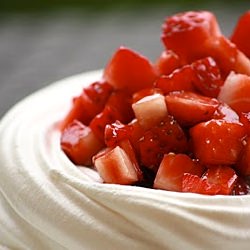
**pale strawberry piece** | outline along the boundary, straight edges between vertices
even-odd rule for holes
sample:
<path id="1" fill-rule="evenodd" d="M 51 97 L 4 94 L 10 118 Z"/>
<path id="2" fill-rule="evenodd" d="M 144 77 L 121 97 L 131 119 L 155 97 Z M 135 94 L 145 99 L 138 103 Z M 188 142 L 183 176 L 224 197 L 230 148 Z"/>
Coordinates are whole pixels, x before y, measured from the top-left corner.
<path id="1" fill-rule="evenodd" d="M 250 76 L 245 75 L 241 74 L 236 74 L 232 72 L 229 75 L 225 81 L 224 85 L 221 89 L 219 94 L 218 97 L 219 100 L 226 103 L 233 109 L 237 112 L 239 113 L 244 112 L 249 112 L 250 110 Z"/>
<path id="2" fill-rule="evenodd" d="M 116 147 L 112 149 L 108 148 L 103 152 L 99 155 L 96 155 L 93 159 L 95 168 L 96 168 L 101 177 L 104 181 L 106 183 L 120 184 L 129 185 L 134 183 L 138 181 L 139 180 L 137 171 L 134 166 L 133 163 L 127 154 L 121 147 L 117 146 Z"/>
<path id="3" fill-rule="evenodd" d="M 167 115 L 168 114 L 164 96 L 160 94 L 152 94 L 154 95 L 147 96 L 132 104 L 132 107 L 134 111 L 136 117 L 139 123 L 144 129 L 148 129 L 154 126 L 164 119 Z"/>

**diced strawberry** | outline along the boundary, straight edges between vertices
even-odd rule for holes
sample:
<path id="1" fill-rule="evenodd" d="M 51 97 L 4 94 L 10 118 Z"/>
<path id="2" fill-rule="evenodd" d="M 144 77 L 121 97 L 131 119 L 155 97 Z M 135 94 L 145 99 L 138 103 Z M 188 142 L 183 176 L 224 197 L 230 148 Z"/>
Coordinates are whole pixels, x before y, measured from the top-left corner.
<path id="1" fill-rule="evenodd" d="M 138 175 L 137 171 L 134 166 L 133 163 L 127 154 L 121 147 L 118 146 L 112 149 L 108 148 L 106 150 L 93 158 L 95 168 L 96 168 L 101 177 L 104 181 L 105 183 L 122 184 L 126 185 L 133 184 L 139 181 Z"/>
<path id="2" fill-rule="evenodd" d="M 182 191 L 182 180 L 185 172 L 186 173 L 191 173 L 196 175 L 201 176 L 204 170 L 204 167 L 196 161 L 193 160 L 188 156 L 184 154 L 178 154 L 170 153 L 165 155 L 164 156 L 164 157 L 157 172 L 154 182 L 154 188 L 161 189 L 163 189 L 171 191 Z"/>
<path id="3" fill-rule="evenodd" d="M 96 107 L 97 111 L 95 111 L 95 114 L 101 112 L 105 105 L 105 104 L 113 90 L 113 87 L 108 83 L 104 81 L 97 81 L 84 88 L 84 90 L 83 90 L 86 94 L 92 101 L 93 103 Z"/>
<path id="4" fill-rule="evenodd" d="M 120 118 L 120 114 L 118 113 L 116 109 L 111 108 L 110 106 L 106 106 L 103 111 L 94 117 L 90 123 L 89 126 L 100 141 L 104 142 L 104 133 L 106 125 L 114 122 Z"/>
<path id="5" fill-rule="evenodd" d="M 132 97 L 132 103 L 134 103 L 147 96 L 149 96 L 155 94 L 163 94 L 161 90 L 157 88 L 151 87 L 153 88 L 149 88 L 143 89 L 139 91 L 134 93 Z"/>
<path id="6" fill-rule="evenodd" d="M 227 195 L 231 194 L 238 177 L 235 172 L 231 167 L 225 166 L 216 166 L 208 169 L 204 175 L 200 178 L 199 176 L 190 174 L 189 173 L 185 174 L 184 175 L 182 183 L 182 191 L 185 192 L 190 192 L 209 195 L 216 195 L 220 194 L 223 195 Z"/>
<path id="7" fill-rule="evenodd" d="M 243 147 L 243 139 L 246 134 L 245 130 L 242 124 L 238 123 L 229 122 L 224 120 L 217 120 L 213 119 L 206 122 L 200 123 L 196 125 L 190 129 L 190 134 L 192 141 L 193 145 L 193 149 L 195 157 L 199 159 L 202 163 L 206 164 L 217 165 L 226 165 L 235 164 L 240 156 L 241 151 Z"/>
<path id="8" fill-rule="evenodd" d="M 125 92 L 118 90 L 112 93 L 106 103 L 106 107 L 107 106 L 111 107 L 111 109 L 116 110 L 119 115 L 118 119 L 122 122 L 124 123 L 128 123 L 129 122 L 134 118 L 134 114 L 131 105 L 132 103 L 131 96 L 129 95 Z"/>
<path id="9" fill-rule="evenodd" d="M 179 57 L 173 51 L 169 50 L 164 50 L 161 54 L 159 58 L 157 60 L 155 64 L 156 70 L 158 73 L 158 75 L 167 75 L 173 72 L 173 71 L 181 66 L 181 63 Z"/>
<path id="10" fill-rule="evenodd" d="M 194 78 L 193 83 L 195 87 L 199 90 L 199 92 L 206 96 L 213 97 L 217 97 L 219 93 L 220 89 L 224 82 L 221 77 L 220 70 L 213 58 L 209 57 L 208 57 L 195 61 L 192 63 L 192 67 L 194 71 Z"/>
<path id="11" fill-rule="evenodd" d="M 139 123 L 144 129 L 148 129 L 156 125 L 168 115 L 167 108 L 164 96 L 160 94 L 152 94 L 154 95 L 147 96 L 134 103 L 133 103 L 132 107 L 136 117 Z"/>
<path id="12" fill-rule="evenodd" d="M 162 39 L 164 44 L 166 48 L 174 51 L 185 62 L 191 62 L 199 58 L 199 55 L 203 53 L 204 48 L 203 47 L 207 40 L 220 35 L 221 33 L 215 16 L 211 12 L 205 11 L 190 11 L 181 13 L 168 17 L 165 21 L 163 25 Z"/>
<path id="13" fill-rule="evenodd" d="M 129 139 L 131 136 L 133 128 L 132 126 L 126 124 L 122 124 L 120 121 L 116 121 L 113 123 L 109 124 L 105 126 L 105 135 L 104 133 L 105 144 L 109 147 L 113 147 L 119 145 L 119 142 L 125 139 Z"/>
<path id="14" fill-rule="evenodd" d="M 243 175 L 246 176 L 250 175 L 250 137 L 247 137 L 244 143 L 244 147 L 241 154 L 240 158 L 236 165 L 237 170 Z"/>
<path id="15" fill-rule="evenodd" d="M 200 122 L 210 120 L 213 115 L 215 111 L 219 104 L 217 100 L 213 98 L 202 96 L 198 94 L 192 92 L 182 91 L 172 92 L 168 95 L 166 95 L 166 101 L 169 114 L 174 116 L 174 117 L 181 125 L 185 126 L 189 126 L 194 125 Z"/>
<path id="16" fill-rule="evenodd" d="M 242 177 L 238 177 L 237 181 L 236 182 L 232 191 L 232 195 L 245 195 L 250 194 L 250 186 L 248 182 L 243 178 Z"/>
<path id="17" fill-rule="evenodd" d="M 240 115 L 239 119 L 240 121 L 243 125 L 245 129 L 247 135 L 250 136 L 250 112 L 244 113 L 246 112 L 242 112 Z"/>
<path id="18" fill-rule="evenodd" d="M 194 91 L 195 89 L 193 84 L 194 76 L 194 72 L 191 66 L 190 65 L 186 65 L 181 68 L 175 70 L 170 74 L 166 76 L 164 75 L 158 78 L 155 82 L 155 87 L 161 89 L 163 93 L 163 94 L 167 94 L 173 91 L 182 91 L 180 90 L 189 91 Z"/>
<path id="19" fill-rule="evenodd" d="M 231 37 L 231 41 L 236 44 L 239 49 L 247 56 L 250 58 L 250 42 L 249 44 L 250 38 L 250 11 L 246 11 L 242 16 L 241 15 L 234 29 L 233 33 Z"/>
<path id="20" fill-rule="evenodd" d="M 145 57 L 136 52 L 124 47 L 120 47 L 115 53 L 105 68 L 103 78 L 108 82 L 116 89 L 121 89 L 129 93 L 133 93 L 142 89 L 152 87 L 153 83 L 156 78 L 156 72 L 153 66 L 149 60 Z"/>
<path id="21" fill-rule="evenodd" d="M 204 47 L 205 48 L 203 56 L 210 56 L 214 58 L 218 64 L 221 70 L 222 76 L 226 76 L 232 71 L 239 73 L 250 75 L 250 61 L 230 40 L 223 36 L 220 36 L 215 38 L 211 38 Z"/>
<path id="22" fill-rule="evenodd" d="M 172 116 L 169 116 L 159 123 L 159 124 L 144 132 L 143 136 L 140 138 L 138 142 L 140 154 L 140 160 L 141 164 L 153 170 L 157 170 L 162 159 L 165 154 L 170 152 L 181 153 L 187 151 L 187 139 L 185 133 L 176 121 Z"/>
<path id="23" fill-rule="evenodd" d="M 97 138 L 89 127 L 76 120 L 75 120 L 65 128 L 62 133 L 61 138 L 61 147 L 62 149 L 65 153 L 72 161 L 74 163 L 77 165 L 91 165 L 92 163 L 91 159 L 98 151 L 102 149 L 104 145 Z"/>
<path id="24" fill-rule="evenodd" d="M 213 119 L 224 120 L 230 122 L 240 123 L 239 122 L 239 117 L 237 113 L 231 108 L 226 104 L 224 103 L 219 103 L 219 105 L 214 113 L 212 117 Z"/>
<path id="25" fill-rule="evenodd" d="M 62 130 L 68 126 L 68 124 L 69 124 L 75 120 L 81 121 L 83 124 L 88 125 L 90 122 L 94 117 L 96 115 L 100 112 L 101 112 L 104 107 L 106 102 L 112 91 L 112 86 L 107 83 L 102 81 L 98 81 L 89 85 L 88 87 L 84 88 L 80 96 L 74 98 L 73 100 L 73 104 L 69 112 L 63 121 L 61 125 L 61 130 Z"/>
<path id="26" fill-rule="evenodd" d="M 221 89 L 219 94 L 218 97 L 219 100 L 226 103 L 237 112 L 240 114 L 242 112 L 249 112 L 250 110 L 250 76 L 248 76 L 241 74 L 236 74 L 232 72 L 229 75 L 225 81 L 224 85 Z"/>

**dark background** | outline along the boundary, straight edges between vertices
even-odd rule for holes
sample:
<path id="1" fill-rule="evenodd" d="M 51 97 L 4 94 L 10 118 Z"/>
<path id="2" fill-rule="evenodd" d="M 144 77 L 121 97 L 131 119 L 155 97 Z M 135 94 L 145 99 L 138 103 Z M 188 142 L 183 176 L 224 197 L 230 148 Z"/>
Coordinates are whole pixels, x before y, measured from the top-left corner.
<path id="1" fill-rule="evenodd" d="M 145 0 L 138 1 L 127 0 L 122 1 L 100 0 L 75 0 L 70 1 L 62 0 L 13 1 L 9 0 L 0 0 L 0 117 L 12 106 L 18 101 L 36 90 L 64 77 L 90 70 L 103 68 L 114 51 L 121 45 L 127 46 L 144 54 L 154 61 L 163 49 L 160 41 L 161 27 L 165 17 L 180 11 L 206 9 L 214 12 L 225 35 L 230 35 L 239 16 L 250 8 L 250 4 L 248 0 L 229 1 L 193 1 L 189 0 L 183 1 Z"/>

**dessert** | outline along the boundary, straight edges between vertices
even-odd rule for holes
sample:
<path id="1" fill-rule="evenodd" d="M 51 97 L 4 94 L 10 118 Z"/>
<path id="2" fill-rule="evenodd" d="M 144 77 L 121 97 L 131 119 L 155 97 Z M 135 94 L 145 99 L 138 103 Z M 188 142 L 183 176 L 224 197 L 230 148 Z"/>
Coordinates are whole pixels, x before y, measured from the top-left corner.
<path id="1" fill-rule="evenodd" d="M 77 166 L 65 155 L 60 146 L 62 121 L 72 108 L 70 105 L 72 97 L 78 96 L 82 89 L 102 78 L 102 71 L 95 71 L 76 76 L 63 80 L 35 93 L 16 105 L 2 120 L 0 124 L 0 224 L 0 237 L 1 247 L 24 249 L 129 249 L 197 249 L 201 248 L 214 249 L 226 248 L 231 249 L 247 249 L 250 238 L 250 195 L 227 196 L 223 195 L 204 195 L 186 192 L 188 187 L 182 192 L 169 191 L 128 185 L 104 184 L 98 173 L 90 167 Z M 214 44 L 208 44 L 222 68 L 222 73 L 227 76 L 232 66 L 238 75 L 231 75 L 229 86 L 240 73 L 245 75 L 248 69 L 246 65 L 247 59 L 243 53 L 237 50 L 235 61 L 230 64 L 225 64 L 228 54 L 219 50 Z M 220 105 L 217 113 L 213 115 L 238 119 L 226 106 Z M 161 78 L 157 84 L 181 77 L 176 72 L 174 76 Z M 196 176 L 187 174 L 182 182 L 199 181 Z M 162 103 L 161 93 L 154 93 L 153 101 L 157 104 Z M 174 100 L 187 97 L 179 94 L 175 96 L 169 96 L 169 103 L 174 104 Z M 223 37 L 219 36 L 216 44 L 231 44 Z M 190 163 L 190 159 L 183 155 L 178 155 L 177 160 Z M 184 51 L 185 56 L 182 60 L 194 60 L 188 51 Z M 238 184 L 236 192 L 249 193 L 241 190 L 248 187 Z M 240 122 L 248 124 L 248 117 L 245 112 Z M 189 125 L 194 121 L 183 117 L 178 118 Z M 190 72 L 190 67 L 183 66 L 178 72 Z M 212 96 L 218 93 L 217 89 L 209 88 L 208 91 Z M 172 159 L 173 155 L 168 154 L 162 159 L 166 162 Z M 217 104 L 212 102 L 208 109 L 212 111 Z M 230 98 L 220 90 L 221 98 Z M 164 70 L 164 64 L 160 63 L 159 71 Z M 118 155 L 123 155 L 123 151 L 115 149 Z M 214 27 L 213 32 L 218 35 L 218 28 Z M 228 160 L 230 164 L 236 160 L 232 157 Z M 199 50 L 195 52 L 206 56 L 203 51 Z M 241 162 L 247 162 L 246 153 Z M 238 147 L 239 142 L 235 141 L 235 151 Z M 250 146 L 247 139 L 245 149 Z M 173 68 L 179 63 L 174 60 Z M 246 176 L 248 168 L 243 168 Z M 164 114 L 165 110 L 161 109 L 160 114 Z M 179 87 L 184 82 L 179 80 Z M 135 108 L 140 111 L 140 104 Z M 200 123 L 201 116 L 196 117 Z M 208 89 L 201 87 L 202 92 Z M 237 95 L 238 104 L 241 104 Z M 98 106 L 94 112 L 99 111 Z M 195 128 L 192 133 L 196 133 Z"/>

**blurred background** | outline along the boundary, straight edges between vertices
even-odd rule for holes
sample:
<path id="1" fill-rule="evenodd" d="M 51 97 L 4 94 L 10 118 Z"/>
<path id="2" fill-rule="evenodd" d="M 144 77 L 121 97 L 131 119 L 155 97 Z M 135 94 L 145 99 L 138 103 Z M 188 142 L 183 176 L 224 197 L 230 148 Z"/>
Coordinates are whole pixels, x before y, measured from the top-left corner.
<path id="1" fill-rule="evenodd" d="M 70 1 L 62 0 L 0 0 L 0 117 L 12 106 L 18 101 L 33 92 L 53 82 L 68 76 L 91 70 L 103 68 L 117 47 L 124 45 L 140 52 L 148 57 L 153 61 L 158 57 L 163 47 L 160 40 L 161 26 L 165 17 L 180 11 L 206 9 L 214 12 L 225 35 L 230 35 L 237 20 L 241 14 L 250 8 L 249 0 L 226 1 L 210 0 L 204 1 L 194 0 L 118 0 L 74 0 Z"/>

